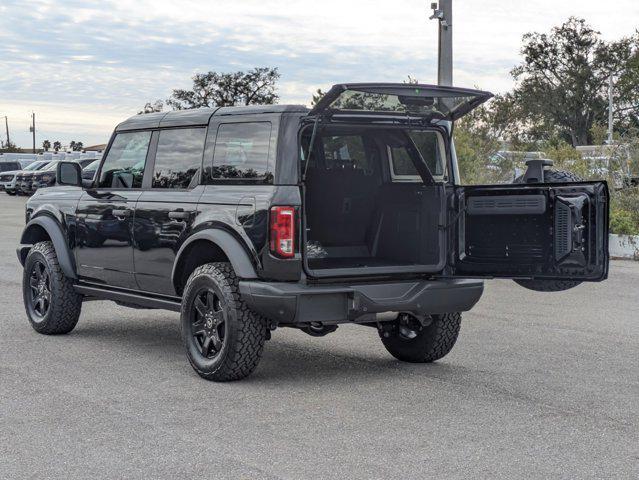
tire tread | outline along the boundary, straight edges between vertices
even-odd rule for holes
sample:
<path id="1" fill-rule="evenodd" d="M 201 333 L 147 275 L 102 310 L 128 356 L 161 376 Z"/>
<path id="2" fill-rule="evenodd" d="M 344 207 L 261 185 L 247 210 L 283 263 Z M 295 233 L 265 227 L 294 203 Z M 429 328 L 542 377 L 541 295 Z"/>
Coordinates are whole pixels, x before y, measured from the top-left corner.
<path id="1" fill-rule="evenodd" d="M 75 328 L 80 316 L 82 304 L 82 296 L 75 291 L 72 281 L 64 275 L 58 261 L 56 253 L 52 242 L 46 241 L 35 244 L 29 252 L 25 265 L 27 265 L 30 256 L 40 254 L 44 257 L 50 270 L 51 286 L 51 299 L 50 306 L 51 310 L 47 319 L 41 323 L 31 322 L 34 329 L 41 334 L 50 335 L 60 335 L 69 333 Z M 27 287 L 29 279 L 29 272 L 25 268 L 23 282 L 23 294 L 26 302 Z"/>
<path id="2" fill-rule="evenodd" d="M 195 269 L 188 279 L 184 294 L 184 299 L 188 296 L 190 287 L 194 279 L 201 276 L 207 276 L 220 285 L 221 289 L 226 289 L 233 303 L 229 307 L 235 309 L 237 314 L 237 341 L 229 346 L 230 350 L 224 360 L 215 371 L 204 371 L 194 362 L 190 355 L 187 356 L 192 367 L 202 378 L 214 381 L 233 381 L 242 379 L 250 375 L 258 365 L 262 355 L 266 337 L 266 319 L 250 310 L 241 297 L 239 290 L 239 281 L 231 265 L 224 262 L 216 262 L 203 265 Z M 182 315 L 186 315 L 185 309 L 186 305 L 183 305 Z M 185 336 L 183 341 L 187 341 Z"/>

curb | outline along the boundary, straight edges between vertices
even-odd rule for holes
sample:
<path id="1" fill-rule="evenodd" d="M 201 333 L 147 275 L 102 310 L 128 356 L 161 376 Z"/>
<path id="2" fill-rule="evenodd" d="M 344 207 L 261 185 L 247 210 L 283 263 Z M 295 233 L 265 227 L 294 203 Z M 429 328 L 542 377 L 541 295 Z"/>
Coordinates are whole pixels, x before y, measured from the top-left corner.
<path id="1" fill-rule="evenodd" d="M 611 258 L 620 259 L 624 259 L 639 260 L 639 236 L 621 235 L 611 234 L 609 240 L 609 251 Z"/>

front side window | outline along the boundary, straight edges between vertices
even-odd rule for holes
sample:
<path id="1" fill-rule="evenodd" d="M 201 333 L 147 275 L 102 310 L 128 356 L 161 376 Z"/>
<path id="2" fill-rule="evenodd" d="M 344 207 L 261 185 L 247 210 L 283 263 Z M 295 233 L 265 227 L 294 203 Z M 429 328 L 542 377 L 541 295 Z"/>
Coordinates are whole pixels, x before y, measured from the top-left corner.
<path id="1" fill-rule="evenodd" d="M 188 189 L 201 165 L 206 134 L 206 128 L 164 130 L 160 131 L 152 181 L 152 188 Z"/>
<path id="2" fill-rule="evenodd" d="M 111 188 L 118 189 L 141 188 L 148 149 L 151 137 L 151 131 L 145 131 L 143 132 L 130 132 L 117 134 L 110 148 L 102 166 L 98 183 L 98 188 Z"/>
<path id="3" fill-rule="evenodd" d="M 256 179 L 267 180 L 273 177 L 269 169 L 269 158 L 271 131 L 271 122 L 252 122 L 250 123 L 237 123 L 221 124 L 218 130 L 213 161 L 212 178 L 217 179 L 251 180 Z"/>

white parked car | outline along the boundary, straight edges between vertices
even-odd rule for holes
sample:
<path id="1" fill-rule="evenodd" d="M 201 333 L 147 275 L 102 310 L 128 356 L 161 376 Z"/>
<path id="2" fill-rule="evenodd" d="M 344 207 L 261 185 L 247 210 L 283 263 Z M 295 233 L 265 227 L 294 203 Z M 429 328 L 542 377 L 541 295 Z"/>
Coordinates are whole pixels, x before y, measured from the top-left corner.
<path id="1" fill-rule="evenodd" d="M 51 162 L 47 160 L 42 160 L 33 162 L 23 169 L 17 169 L 6 171 L 2 171 L 0 174 L 0 190 L 4 190 L 8 195 L 16 195 L 16 182 L 17 178 L 20 173 L 38 170 Z M 12 162 L 17 164 L 19 168 L 18 162 Z"/>

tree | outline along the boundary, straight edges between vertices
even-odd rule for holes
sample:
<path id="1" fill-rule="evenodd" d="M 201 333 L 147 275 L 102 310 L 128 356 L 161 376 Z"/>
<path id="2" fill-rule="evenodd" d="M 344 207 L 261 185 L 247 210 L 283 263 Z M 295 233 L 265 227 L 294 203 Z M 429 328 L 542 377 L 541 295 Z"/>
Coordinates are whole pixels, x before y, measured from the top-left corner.
<path id="1" fill-rule="evenodd" d="M 82 151 L 83 147 L 83 142 L 81 142 L 71 141 L 69 145 L 70 149 L 73 151 Z"/>
<path id="2" fill-rule="evenodd" d="M 147 102 L 141 111 L 138 112 L 139 116 L 141 114 L 147 114 L 151 113 L 162 112 L 164 108 L 164 102 L 161 100 L 156 100 L 155 102 L 151 103 L 152 102 Z"/>
<path id="3" fill-rule="evenodd" d="M 22 152 L 22 149 L 16 146 L 13 142 L 9 141 L 7 142 L 2 142 L 2 148 L 0 148 L 1 151 L 5 153 L 18 153 Z"/>
<path id="4" fill-rule="evenodd" d="M 76 142 L 72 140 L 69 145 L 69 148 L 73 151 L 77 150 L 76 149 Z"/>
<path id="5" fill-rule="evenodd" d="M 51 147 L 51 142 L 48 140 L 44 140 L 42 145 L 45 152 L 48 152 Z"/>
<path id="6" fill-rule="evenodd" d="M 540 138 L 559 135 L 574 146 L 590 144 L 593 124 L 605 122 L 608 105 L 608 86 L 611 75 L 616 79 L 614 93 L 617 116 L 622 120 L 628 117 L 628 110 L 639 104 L 639 33 L 616 41 L 607 42 L 601 39 L 601 34 L 593 29 L 582 19 L 571 17 L 561 26 L 553 28 L 551 33 L 529 33 L 524 35 L 522 52 L 524 59 L 522 64 L 513 69 L 512 76 L 519 82 L 511 94 L 522 115 L 522 123 L 532 137 Z"/>
<path id="7" fill-rule="evenodd" d="M 62 145 L 60 141 L 54 141 L 53 144 L 53 148 L 56 153 L 62 148 Z"/>
<path id="8" fill-rule="evenodd" d="M 280 76 L 277 68 L 256 68 L 247 72 L 221 73 L 212 71 L 202 74 L 196 74 L 193 78 L 193 88 L 189 90 L 175 89 L 166 103 L 175 110 L 206 107 L 217 107 L 243 105 L 265 105 L 277 103 L 279 98 L 275 91 L 275 85 Z"/>
<path id="9" fill-rule="evenodd" d="M 324 96 L 327 93 L 321 90 L 323 89 L 317 89 L 316 93 L 312 95 L 311 107 L 315 107 Z"/>

